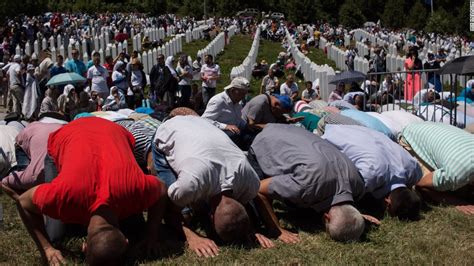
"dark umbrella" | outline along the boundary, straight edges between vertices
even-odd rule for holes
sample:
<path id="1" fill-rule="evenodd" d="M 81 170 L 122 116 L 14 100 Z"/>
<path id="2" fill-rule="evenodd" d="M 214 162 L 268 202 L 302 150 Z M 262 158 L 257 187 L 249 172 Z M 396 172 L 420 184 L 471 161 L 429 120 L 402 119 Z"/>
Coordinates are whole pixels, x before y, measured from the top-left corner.
<path id="1" fill-rule="evenodd" d="M 364 73 L 357 71 L 346 71 L 334 76 L 333 80 L 330 82 L 328 83 L 332 84 L 336 84 L 336 85 L 341 82 L 343 82 L 347 84 L 353 82 L 358 82 L 366 80 L 366 76 Z"/>
<path id="2" fill-rule="evenodd" d="M 439 73 L 440 75 L 447 74 L 469 75 L 474 75 L 474 56 L 472 55 L 470 56 L 462 56 L 450 61 L 445 64 L 440 68 Z"/>

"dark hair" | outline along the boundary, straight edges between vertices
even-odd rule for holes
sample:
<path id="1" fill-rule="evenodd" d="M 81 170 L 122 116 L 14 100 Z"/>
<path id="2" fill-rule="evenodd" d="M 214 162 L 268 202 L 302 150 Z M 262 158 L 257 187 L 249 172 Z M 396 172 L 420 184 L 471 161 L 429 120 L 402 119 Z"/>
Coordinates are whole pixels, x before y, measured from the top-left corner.
<path id="1" fill-rule="evenodd" d="M 86 260 L 88 265 L 125 265 L 125 257 L 127 249 L 127 244 L 126 239 L 122 233 L 118 229 L 114 228 L 112 229 L 108 229 L 97 232 L 91 236 L 88 236 L 87 241 Z"/>
<path id="2" fill-rule="evenodd" d="M 63 59 L 63 57 L 60 53 L 59 55 L 58 53 L 57 58 L 59 58 Z"/>
<path id="3" fill-rule="evenodd" d="M 94 52 L 93 55 L 93 57 L 99 57 L 100 55 L 100 53 L 98 52 Z"/>
<path id="4" fill-rule="evenodd" d="M 306 81 L 305 84 L 309 84 L 313 85 L 313 82 L 309 81 Z"/>
<path id="5" fill-rule="evenodd" d="M 108 54 L 105 58 L 105 61 L 112 60 L 113 60 L 113 57 L 109 55 Z"/>
<path id="6" fill-rule="evenodd" d="M 390 193 L 391 202 L 390 211 L 392 216 L 396 216 L 401 220 L 409 220 L 414 221 L 419 219 L 419 215 L 421 206 L 421 201 L 419 197 L 416 192 L 406 187 L 401 187 L 394 190 Z"/>

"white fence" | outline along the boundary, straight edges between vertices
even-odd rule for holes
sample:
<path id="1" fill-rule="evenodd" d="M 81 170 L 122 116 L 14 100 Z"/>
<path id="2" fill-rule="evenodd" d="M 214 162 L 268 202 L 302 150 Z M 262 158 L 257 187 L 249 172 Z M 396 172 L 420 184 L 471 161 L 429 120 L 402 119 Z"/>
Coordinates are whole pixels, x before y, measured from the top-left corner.
<path id="1" fill-rule="evenodd" d="M 289 33 L 286 29 L 286 35 L 288 42 L 290 51 L 296 63 L 299 67 L 304 76 L 305 80 L 314 81 L 319 78 L 320 86 L 320 91 L 322 99 L 327 99 L 331 91 L 330 89 L 329 82 L 335 75 L 334 69 L 326 64 L 322 66 L 318 65 L 313 62 L 302 53 L 299 50 L 294 40 Z M 324 39 L 324 46 L 326 43 Z M 320 45 L 322 43 L 320 40 Z"/>
<path id="2" fill-rule="evenodd" d="M 219 53 L 223 51 L 226 44 L 226 41 L 225 32 L 220 32 L 205 48 L 198 51 L 197 53 L 197 57 L 199 57 L 203 59 L 205 55 L 211 55 L 215 58 Z M 227 38 L 229 41 L 231 37 L 235 35 L 236 30 L 236 26 L 234 25 L 227 29 Z"/>
<path id="3" fill-rule="evenodd" d="M 248 80 L 250 80 L 253 67 L 256 61 L 258 53 L 260 40 L 260 36 L 261 30 L 259 26 L 257 30 L 258 31 L 256 31 L 252 45 L 250 50 L 247 56 L 244 60 L 243 63 L 236 67 L 232 68 L 230 76 L 231 80 L 236 77 L 244 77 Z"/>

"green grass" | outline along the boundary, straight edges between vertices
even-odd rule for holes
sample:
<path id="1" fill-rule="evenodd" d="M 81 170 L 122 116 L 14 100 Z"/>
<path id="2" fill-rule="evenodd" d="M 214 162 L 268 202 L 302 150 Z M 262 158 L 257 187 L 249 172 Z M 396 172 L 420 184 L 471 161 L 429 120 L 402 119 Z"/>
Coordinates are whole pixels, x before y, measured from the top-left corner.
<path id="1" fill-rule="evenodd" d="M 323 65 L 326 64 L 333 68 L 335 70 L 339 70 L 336 66 L 335 62 L 331 60 L 328 58 L 327 57 L 323 50 L 315 48 L 311 47 L 313 48 L 310 48 L 309 52 L 306 56 L 313 62 L 319 65 Z"/>
<path id="2" fill-rule="evenodd" d="M 197 53 L 200 50 L 204 48 L 208 45 L 210 41 L 202 39 L 196 40 L 189 43 L 185 43 L 185 38 L 183 38 L 182 52 L 179 54 L 185 54 L 189 56 L 194 60 L 196 59 Z"/>
<path id="3" fill-rule="evenodd" d="M 297 228 L 298 223 L 305 224 L 299 231 L 302 240 L 300 244 L 287 245 L 275 240 L 276 247 L 268 250 L 257 248 L 221 247 L 220 255 L 214 258 L 207 259 L 199 258 L 189 251 L 166 258 L 147 262 L 146 264 L 184 265 L 207 264 L 230 265 L 242 264 L 259 265 L 279 264 L 290 265 L 304 264 L 311 265 L 325 264 L 330 265 L 339 264 L 380 264 L 403 265 L 407 264 L 428 265 L 434 264 L 467 265 L 474 265 L 474 216 L 467 216 L 449 207 L 432 207 L 432 209 L 423 213 L 423 219 L 416 222 L 406 223 L 390 218 L 384 218 L 380 227 L 370 229 L 363 241 L 356 243 L 342 244 L 331 241 L 325 233 L 320 230 L 320 226 L 312 226 L 312 219 L 317 225 L 319 220 L 313 215 L 306 212 L 278 212 L 282 223 L 287 226 L 292 222 L 292 228 Z M 0 236 L 0 263 L 7 265 L 40 265 L 40 258 L 33 242 L 21 222 L 12 200 L 1 194 L 0 201 L 4 209 L 4 224 Z M 72 251 L 67 258 L 71 264 L 82 264 L 82 258 L 80 251 L 81 239 L 73 239 L 64 244 Z"/>
<path id="4" fill-rule="evenodd" d="M 147 264 L 184 265 L 206 264 L 233 265 L 237 264 L 262 265 L 274 264 L 295 265 L 301 264 L 312 265 L 324 264 L 329 265 L 340 264 L 380 264 L 403 265 L 407 264 L 428 265 L 435 264 L 474 265 L 474 216 L 465 216 L 450 207 L 432 207 L 432 209 L 423 212 L 423 219 L 417 222 L 407 223 L 390 218 L 384 218 L 380 227 L 370 229 L 364 240 L 358 243 L 344 244 L 332 242 L 322 230 L 318 219 L 313 215 L 304 211 L 292 212 L 279 211 L 280 222 L 287 228 L 299 231 L 302 242 L 294 245 L 286 245 L 276 240 L 276 248 L 267 250 L 257 248 L 221 247 L 220 255 L 215 258 L 203 259 L 186 250 L 181 254 L 177 254 L 167 258 L 147 262 Z M 33 242 L 22 224 L 12 200 L 1 194 L 0 201 L 4 210 L 4 222 L 0 232 L 0 265 L 40 265 L 40 257 Z M 231 43 L 217 59 L 222 69 L 222 77 L 218 85 L 219 91 L 228 83 L 231 68 L 240 64 L 247 54 L 252 42 L 250 36 L 236 36 L 232 38 Z M 264 59 L 269 63 L 274 62 L 281 49 L 280 44 L 261 40 L 257 61 Z M 67 257 L 70 264 L 81 264 L 83 258 L 80 254 L 81 239 L 72 239 L 63 244 L 71 251 Z M 183 47 L 184 51 L 192 55 L 208 43 L 204 41 L 197 41 Z M 253 91 L 259 91 L 260 80 L 252 80 L 251 84 Z M 323 51 L 312 49 L 313 53 L 317 51 Z M 322 63 L 313 59 L 317 64 Z"/>
<path id="5" fill-rule="evenodd" d="M 279 42 L 274 42 L 266 40 L 260 40 L 260 43 L 259 50 L 257 58 L 257 62 L 264 60 L 270 65 L 276 62 L 279 52 L 284 51 L 284 50 Z M 261 85 L 262 79 L 256 79 L 252 77 L 250 82 L 252 90 L 250 92 L 251 96 L 255 96 L 259 94 Z"/>
<path id="6" fill-rule="evenodd" d="M 235 35 L 230 40 L 230 45 L 226 46 L 223 52 L 217 56 L 215 61 L 219 64 L 221 71 L 221 78 L 217 82 L 217 92 L 221 92 L 225 86 L 227 86 L 230 82 L 230 75 L 232 68 L 241 64 L 247 55 L 250 49 L 253 40 L 250 36 L 244 35 Z"/>

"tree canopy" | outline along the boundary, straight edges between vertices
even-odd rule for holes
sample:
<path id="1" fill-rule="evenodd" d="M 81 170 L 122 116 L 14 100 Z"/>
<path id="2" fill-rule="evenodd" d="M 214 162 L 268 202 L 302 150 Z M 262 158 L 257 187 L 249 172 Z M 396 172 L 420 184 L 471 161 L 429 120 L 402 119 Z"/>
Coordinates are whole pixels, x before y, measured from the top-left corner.
<path id="1" fill-rule="evenodd" d="M 410 27 L 415 29 L 446 33 L 470 34 L 468 25 L 469 1 L 461 0 L 434 0 L 434 14 L 431 15 L 430 1 L 418 0 L 306 0 L 293 1 L 283 0 L 255 0 L 251 1 L 237 0 L 233 1 L 223 0 L 110 0 L 103 1 L 98 0 L 27 0 L 23 1 L 0 1 L 0 17 L 8 17 L 14 14 L 24 14 L 31 15 L 38 14 L 48 11 L 75 12 L 128 12 L 133 11 L 149 13 L 153 15 L 168 13 L 201 17 L 206 13 L 207 16 L 233 16 L 240 10 L 247 8 L 255 8 L 265 12 L 282 12 L 288 20 L 298 24 L 319 21 L 329 22 L 333 24 L 339 23 L 351 28 L 360 27 L 366 20 L 376 22 L 380 19 L 383 26 L 394 28 Z"/>

